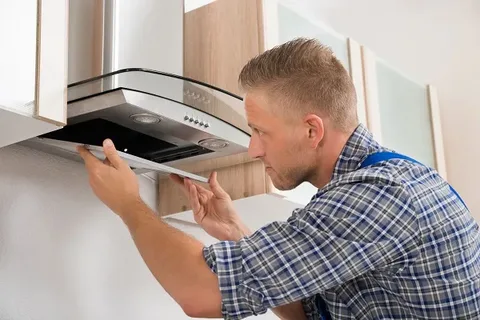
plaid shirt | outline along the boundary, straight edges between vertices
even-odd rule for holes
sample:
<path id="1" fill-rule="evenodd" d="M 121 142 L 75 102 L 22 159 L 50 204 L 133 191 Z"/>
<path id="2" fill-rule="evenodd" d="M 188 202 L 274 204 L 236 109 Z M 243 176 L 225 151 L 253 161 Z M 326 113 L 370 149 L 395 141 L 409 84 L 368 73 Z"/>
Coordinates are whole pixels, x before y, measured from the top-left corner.
<path id="1" fill-rule="evenodd" d="M 449 186 L 434 170 L 402 159 L 390 160 L 359 170 L 361 162 L 371 153 L 387 150 L 374 141 L 370 133 L 361 124 L 350 138 L 337 161 L 331 182 L 317 192 L 305 208 L 295 210 L 287 221 L 271 223 L 237 242 L 223 241 L 204 248 L 205 261 L 218 276 L 222 299 L 222 311 L 225 319 L 239 319 L 264 313 L 270 308 L 301 299 L 308 319 L 320 319 L 319 302 L 325 302 L 333 319 L 480 319 L 480 233 L 479 226 L 459 199 L 450 191 Z"/>

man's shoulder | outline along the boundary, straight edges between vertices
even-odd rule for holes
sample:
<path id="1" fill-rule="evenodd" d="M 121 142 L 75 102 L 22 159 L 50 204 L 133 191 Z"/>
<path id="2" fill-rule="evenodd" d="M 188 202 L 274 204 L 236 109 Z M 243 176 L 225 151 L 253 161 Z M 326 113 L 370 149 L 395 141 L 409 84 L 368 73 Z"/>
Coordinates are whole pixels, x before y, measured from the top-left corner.
<path id="1" fill-rule="evenodd" d="M 324 210 L 326 206 L 330 209 L 337 208 L 347 208 L 361 211 L 368 206 L 373 210 L 389 207 L 393 201 L 397 203 L 401 202 L 406 206 L 411 205 L 411 193 L 406 182 L 399 176 L 390 170 L 382 168 L 374 168 L 376 169 L 360 170 L 347 173 L 338 178 L 333 180 L 324 187 L 318 190 L 304 209 L 317 209 Z"/>
<path id="2" fill-rule="evenodd" d="M 321 209 L 326 206 L 340 206 L 354 208 L 360 210 L 370 204 L 375 206 L 368 206 L 372 211 L 396 209 L 402 211 L 407 208 L 412 211 L 418 211 L 419 202 L 425 203 L 438 198 L 435 193 L 441 193 L 447 190 L 449 184 L 441 178 L 435 170 L 423 165 L 400 159 L 392 159 L 381 163 L 351 171 L 337 176 L 324 187 L 319 189 L 306 208 L 311 209 Z"/>
<path id="3" fill-rule="evenodd" d="M 391 187 L 405 187 L 406 180 L 408 177 L 399 173 L 399 168 L 391 165 L 380 165 L 382 166 L 377 166 L 362 168 L 339 175 L 328 183 L 325 187 L 318 190 L 318 194 L 331 194 L 340 191 L 356 190 L 363 187 L 376 187 L 380 188 Z"/>
<path id="4" fill-rule="evenodd" d="M 377 169 L 362 172 L 353 172 L 345 174 L 342 178 L 332 182 L 320 190 L 316 194 L 303 210 L 296 212 L 292 220 L 297 222 L 303 229 L 312 226 L 317 229 L 326 231 L 330 236 L 347 241 L 363 241 L 372 242 L 398 238 L 407 238 L 403 234 L 403 230 L 408 230 L 411 238 L 416 235 L 417 225 L 417 217 L 413 198 L 409 192 L 407 186 L 391 172 Z"/>
<path id="5" fill-rule="evenodd" d="M 416 193 L 419 192 L 416 185 L 422 185 L 423 175 L 431 176 L 432 174 L 429 168 L 423 167 L 404 161 L 400 162 L 393 160 L 381 164 L 358 169 L 337 176 L 315 194 L 305 208 L 308 209 L 319 209 L 325 206 L 338 206 L 362 208 L 368 203 L 374 203 L 377 209 L 385 208 L 395 203 L 395 205 L 402 203 L 404 208 L 398 208 L 403 210 L 408 205 L 411 209 Z"/>
<path id="6" fill-rule="evenodd" d="M 363 184 L 374 185 L 378 187 L 394 187 L 404 188 L 414 194 L 417 186 L 423 187 L 432 185 L 443 185 L 446 183 L 434 169 L 419 163 L 410 161 L 405 159 L 390 159 L 365 167 L 360 167 L 356 170 L 351 171 L 338 176 L 325 186 L 324 191 L 330 191 L 339 188 L 354 188 L 359 184 Z"/>

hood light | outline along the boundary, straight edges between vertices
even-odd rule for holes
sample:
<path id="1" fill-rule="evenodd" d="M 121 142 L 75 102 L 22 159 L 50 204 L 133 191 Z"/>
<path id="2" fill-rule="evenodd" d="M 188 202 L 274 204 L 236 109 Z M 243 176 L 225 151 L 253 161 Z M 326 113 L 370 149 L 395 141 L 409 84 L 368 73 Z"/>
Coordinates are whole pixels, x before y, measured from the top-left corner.
<path id="1" fill-rule="evenodd" d="M 221 139 L 216 139 L 213 138 L 209 139 L 205 139 L 200 141 L 199 144 L 201 146 L 208 149 L 221 149 L 226 147 L 230 144 L 226 141 Z"/>
<path id="2" fill-rule="evenodd" d="M 135 114 L 130 116 L 133 120 L 134 121 L 138 123 L 149 124 L 159 123 L 161 121 L 160 117 L 154 115 L 148 114 Z"/>

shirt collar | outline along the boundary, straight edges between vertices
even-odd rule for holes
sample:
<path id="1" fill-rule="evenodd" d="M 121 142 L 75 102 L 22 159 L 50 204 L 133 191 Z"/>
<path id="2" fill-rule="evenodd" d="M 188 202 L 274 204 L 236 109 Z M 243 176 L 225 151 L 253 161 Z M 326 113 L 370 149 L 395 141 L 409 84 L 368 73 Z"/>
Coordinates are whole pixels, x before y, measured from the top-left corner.
<path id="1" fill-rule="evenodd" d="M 347 141 L 336 163 L 332 176 L 332 180 L 342 175 L 358 169 L 362 162 L 366 157 L 369 154 L 380 149 L 382 147 L 374 140 L 373 136 L 363 124 L 359 124 Z"/>

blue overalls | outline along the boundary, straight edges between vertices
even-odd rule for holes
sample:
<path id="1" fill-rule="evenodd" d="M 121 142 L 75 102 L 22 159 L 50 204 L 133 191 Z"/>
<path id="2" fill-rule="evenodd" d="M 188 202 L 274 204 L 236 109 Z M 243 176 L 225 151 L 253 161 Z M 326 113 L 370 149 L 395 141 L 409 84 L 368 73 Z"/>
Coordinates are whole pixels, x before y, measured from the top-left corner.
<path id="1" fill-rule="evenodd" d="M 373 165 L 379 162 L 388 160 L 393 159 L 402 159 L 411 161 L 416 163 L 421 164 L 421 163 L 407 156 L 398 153 L 392 152 L 378 152 L 369 155 L 360 165 L 360 169 L 368 166 Z M 317 307 L 320 312 L 321 320 L 332 320 L 331 316 L 328 311 L 325 301 L 319 296 L 316 298 L 317 303 Z M 463 200 L 452 186 L 450 185 L 451 190 L 466 207 L 467 207 Z"/>

